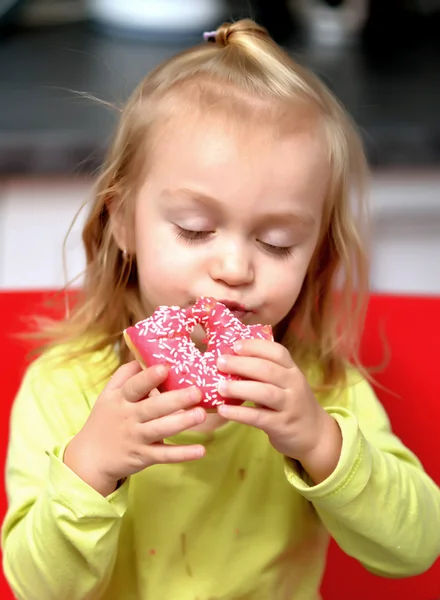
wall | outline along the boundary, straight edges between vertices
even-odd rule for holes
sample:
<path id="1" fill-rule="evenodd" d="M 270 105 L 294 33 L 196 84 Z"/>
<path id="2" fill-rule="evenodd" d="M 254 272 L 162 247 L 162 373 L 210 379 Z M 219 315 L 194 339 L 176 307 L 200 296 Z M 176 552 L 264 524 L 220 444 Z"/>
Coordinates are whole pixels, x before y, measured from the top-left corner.
<path id="1" fill-rule="evenodd" d="M 418 174 L 389 173 L 374 175 L 371 200 L 374 236 L 372 242 L 372 268 L 371 281 L 373 290 L 387 292 L 440 294 L 440 174 L 432 173 Z M 62 286 L 64 282 L 62 251 L 63 240 L 71 222 L 80 207 L 92 197 L 92 186 L 90 180 L 18 180 L 10 179 L 0 183 L 0 289 L 52 288 Z M 83 210 L 73 228 L 66 247 L 67 278 L 71 279 L 82 272 L 84 260 L 80 237 L 81 226 L 87 213 Z"/>

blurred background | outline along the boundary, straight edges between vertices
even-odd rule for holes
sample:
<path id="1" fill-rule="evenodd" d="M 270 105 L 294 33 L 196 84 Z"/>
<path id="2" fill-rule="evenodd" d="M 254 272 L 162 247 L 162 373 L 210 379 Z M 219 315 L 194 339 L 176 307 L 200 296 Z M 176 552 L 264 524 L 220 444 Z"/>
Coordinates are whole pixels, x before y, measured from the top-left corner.
<path id="1" fill-rule="evenodd" d="M 65 283 L 60 250 L 67 229 L 78 208 L 90 197 L 93 176 L 100 165 L 118 113 L 104 103 L 121 104 L 139 80 L 160 61 L 188 45 L 201 40 L 201 31 L 216 28 L 221 21 L 251 16 L 267 27 L 274 38 L 300 61 L 313 69 L 330 87 L 354 117 L 362 132 L 373 173 L 371 202 L 374 228 L 372 274 L 373 290 L 440 294 L 440 0 L 123 0 L 0 0 L 0 289 L 55 288 Z M 79 238 L 83 215 L 78 220 L 69 239 L 67 257 L 69 279 L 82 271 L 83 259 Z"/>

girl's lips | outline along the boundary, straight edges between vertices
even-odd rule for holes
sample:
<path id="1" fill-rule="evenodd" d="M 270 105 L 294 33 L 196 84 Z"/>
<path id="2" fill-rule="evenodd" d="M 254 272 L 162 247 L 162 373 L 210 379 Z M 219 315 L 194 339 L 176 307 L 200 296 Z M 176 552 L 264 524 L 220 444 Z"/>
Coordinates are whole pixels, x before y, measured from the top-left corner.
<path id="1" fill-rule="evenodd" d="M 248 315 L 251 313 L 249 311 L 237 310 L 231 310 L 231 311 L 234 316 L 235 317 L 241 321 Z"/>
<path id="2" fill-rule="evenodd" d="M 232 313 L 235 317 L 241 321 L 243 321 L 252 314 L 256 312 L 253 310 L 248 308 L 244 305 L 233 301 L 223 300 L 219 300 L 219 302 L 225 305 Z"/>
<path id="3" fill-rule="evenodd" d="M 237 317 L 239 313 L 243 315 L 243 316 L 248 313 L 254 313 L 255 311 L 246 307 L 245 305 L 233 301 L 223 300 L 225 299 L 221 299 L 217 301 L 225 305 L 229 310 L 235 314 Z"/>

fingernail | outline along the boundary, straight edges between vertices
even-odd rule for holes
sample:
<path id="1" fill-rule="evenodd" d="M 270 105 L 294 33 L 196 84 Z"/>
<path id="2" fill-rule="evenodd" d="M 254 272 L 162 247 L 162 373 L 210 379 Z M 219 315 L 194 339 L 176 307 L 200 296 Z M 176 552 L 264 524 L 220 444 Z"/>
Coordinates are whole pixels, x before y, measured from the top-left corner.
<path id="1" fill-rule="evenodd" d="M 218 392 L 222 395 L 227 395 L 228 387 L 228 383 L 224 380 L 219 380 L 217 388 L 218 388 Z"/>
<path id="2" fill-rule="evenodd" d="M 219 368 L 224 367 L 227 365 L 227 358 L 224 356 L 220 356 L 218 359 L 217 364 Z"/>
<path id="3" fill-rule="evenodd" d="M 201 422 L 203 419 L 204 415 L 204 411 L 200 408 L 197 408 L 193 410 L 194 421 Z"/>
<path id="4" fill-rule="evenodd" d="M 199 400 L 201 396 L 201 392 L 200 391 L 197 387 L 193 386 L 193 387 L 188 388 L 188 394 L 191 400 Z"/>
<path id="5" fill-rule="evenodd" d="M 228 417 L 229 412 L 229 406 L 225 404 L 220 404 L 222 405 L 218 406 L 218 412 L 221 416 Z"/>
<path id="6" fill-rule="evenodd" d="M 163 365 L 159 365 L 157 368 L 157 375 L 160 377 L 165 376 L 165 375 L 167 372 L 167 368 Z"/>
<path id="7" fill-rule="evenodd" d="M 240 341 L 238 341 L 234 343 L 233 348 L 235 352 L 239 352 L 241 351 L 243 347 L 243 343 Z"/>

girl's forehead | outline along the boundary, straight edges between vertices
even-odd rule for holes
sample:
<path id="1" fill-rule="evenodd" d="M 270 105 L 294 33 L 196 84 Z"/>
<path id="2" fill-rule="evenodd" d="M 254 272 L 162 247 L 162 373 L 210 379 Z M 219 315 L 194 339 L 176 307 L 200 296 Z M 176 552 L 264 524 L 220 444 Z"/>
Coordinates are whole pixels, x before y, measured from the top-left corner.
<path id="1" fill-rule="evenodd" d="M 284 126 L 278 122 L 250 119 L 237 119 L 236 115 L 214 115 L 200 111 L 182 119 L 178 113 L 172 118 L 168 119 L 163 128 L 158 130 L 149 161 L 152 166 L 165 168 L 165 163 L 174 162 L 187 167 L 195 166 L 201 169 L 217 166 L 227 166 L 232 170 L 239 162 L 242 168 L 254 168 L 258 165 L 276 171 L 280 161 L 291 163 L 289 167 L 293 172 L 298 167 L 309 165 L 312 169 L 327 162 L 328 155 L 323 131 L 315 122 L 305 119 L 292 120 Z"/>
<path id="2" fill-rule="evenodd" d="M 254 199 L 261 197 L 270 198 L 271 194 L 286 198 L 292 196 L 321 196 L 328 179 L 328 153 L 323 128 L 315 110 L 293 103 L 288 106 L 273 99 L 254 99 L 243 93 L 220 94 L 215 90 L 205 94 L 198 90 L 187 93 L 180 90 L 175 94 L 167 96 L 156 117 L 147 151 L 147 173 L 144 183 L 153 195 L 160 194 L 163 189 L 199 188 L 209 196 L 237 199 L 245 195 Z"/>
<path id="3" fill-rule="evenodd" d="M 227 204 L 240 205 L 247 210 L 257 209 L 263 203 L 277 203 L 279 209 L 289 207 L 292 202 L 313 204 L 316 198 L 317 206 L 321 205 L 320 198 L 324 198 L 328 177 L 328 166 L 325 152 L 317 134 L 304 125 L 275 137 L 270 127 L 263 124 L 258 128 L 249 125 L 236 128 L 235 120 L 224 120 L 212 119 L 211 115 L 201 113 L 190 118 L 179 126 L 170 119 L 168 123 L 168 131 L 158 138 L 149 161 L 150 167 L 141 196 L 146 199 L 162 197 L 164 191 L 192 190 L 196 193 L 216 198 Z M 178 198 L 192 197 L 189 193 Z"/>

